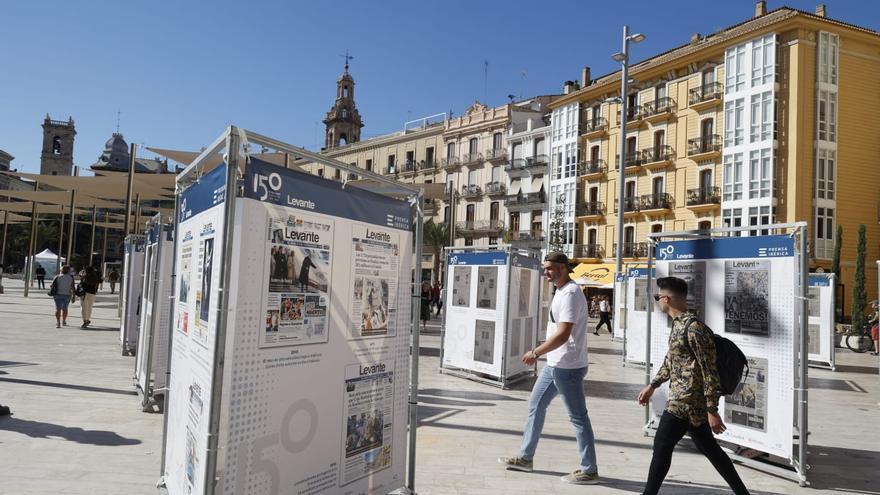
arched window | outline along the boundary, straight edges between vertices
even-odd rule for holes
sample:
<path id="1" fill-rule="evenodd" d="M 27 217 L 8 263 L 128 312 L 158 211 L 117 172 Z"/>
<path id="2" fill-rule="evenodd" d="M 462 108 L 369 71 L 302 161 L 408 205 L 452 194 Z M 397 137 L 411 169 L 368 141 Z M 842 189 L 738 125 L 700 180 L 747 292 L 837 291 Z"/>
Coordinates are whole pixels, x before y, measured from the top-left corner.
<path id="1" fill-rule="evenodd" d="M 61 154 L 61 150 L 62 144 L 61 138 L 59 136 L 55 136 L 53 139 L 52 150 L 53 154 Z"/>
<path id="2" fill-rule="evenodd" d="M 343 86 L 342 91 L 342 95 L 344 98 L 348 98 L 349 96 L 349 89 L 347 86 Z"/>
<path id="3" fill-rule="evenodd" d="M 343 145 L 347 144 L 347 138 L 345 133 L 340 134 L 339 143 L 341 145 Z"/>
<path id="4" fill-rule="evenodd" d="M 348 113 L 347 109 L 342 109 L 341 115 L 343 119 L 346 119 L 348 117 Z"/>

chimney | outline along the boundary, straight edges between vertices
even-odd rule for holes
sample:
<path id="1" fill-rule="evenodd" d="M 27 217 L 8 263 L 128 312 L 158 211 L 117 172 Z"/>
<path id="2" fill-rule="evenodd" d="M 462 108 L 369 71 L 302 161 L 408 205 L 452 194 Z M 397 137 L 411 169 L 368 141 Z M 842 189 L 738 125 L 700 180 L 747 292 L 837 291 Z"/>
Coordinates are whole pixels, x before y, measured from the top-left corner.
<path id="1" fill-rule="evenodd" d="M 589 66 L 585 66 L 582 70 L 581 87 L 585 88 L 589 86 L 591 81 L 591 70 Z"/>
<path id="2" fill-rule="evenodd" d="M 754 17 L 756 18 L 765 15 L 767 12 L 767 5 L 765 0 L 759 0 L 756 2 L 755 9 L 755 13 Z"/>
<path id="3" fill-rule="evenodd" d="M 815 10 L 815 14 L 820 17 L 824 17 L 823 18 L 827 17 L 827 9 L 825 4 L 818 4 Z"/>
<path id="4" fill-rule="evenodd" d="M 563 94 L 566 95 L 571 93 L 573 89 L 574 84 L 573 81 L 568 80 L 564 82 L 563 87 Z"/>

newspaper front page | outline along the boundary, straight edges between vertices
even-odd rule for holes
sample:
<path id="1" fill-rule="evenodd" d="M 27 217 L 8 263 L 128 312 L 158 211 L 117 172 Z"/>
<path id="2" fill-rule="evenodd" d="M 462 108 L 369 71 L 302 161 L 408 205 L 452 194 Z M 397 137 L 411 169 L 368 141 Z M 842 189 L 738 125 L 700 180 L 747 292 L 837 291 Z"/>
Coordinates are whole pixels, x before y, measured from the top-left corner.
<path id="1" fill-rule="evenodd" d="M 769 298 L 770 280 L 770 260 L 730 260 L 725 262 L 725 291 L 724 296 L 725 318 L 725 333 L 748 334 L 758 336 L 769 336 L 770 320 L 770 302 Z"/>
<path id="2" fill-rule="evenodd" d="M 340 469 L 340 485 L 345 485 L 391 466 L 392 462 L 392 446 L 394 387 L 394 361 L 383 361 L 370 364 L 355 364 L 346 366 L 343 402 L 343 426 L 344 431 Z"/>
<path id="3" fill-rule="evenodd" d="M 356 226 L 354 230 L 356 235 L 352 240 L 353 253 L 351 270 L 353 285 L 353 295 L 349 312 L 351 316 L 351 336 L 355 338 L 377 336 L 393 336 L 396 330 L 398 273 L 400 262 L 399 247 L 399 236 L 396 232 L 383 230 L 373 226 Z"/>
<path id="4" fill-rule="evenodd" d="M 745 380 L 734 394 L 725 397 L 725 405 L 724 410 L 726 423 L 734 424 L 761 431 L 766 431 L 767 403 L 767 382 L 768 360 L 763 358 L 748 357 L 749 372 Z"/>

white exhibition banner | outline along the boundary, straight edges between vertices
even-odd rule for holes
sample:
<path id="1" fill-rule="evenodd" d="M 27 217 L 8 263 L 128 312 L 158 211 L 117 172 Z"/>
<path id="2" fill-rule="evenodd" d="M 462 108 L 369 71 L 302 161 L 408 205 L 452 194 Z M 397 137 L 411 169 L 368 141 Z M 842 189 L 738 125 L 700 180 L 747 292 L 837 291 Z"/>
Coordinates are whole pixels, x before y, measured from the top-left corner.
<path id="1" fill-rule="evenodd" d="M 481 373 L 500 380 L 534 369 L 521 363 L 521 355 L 535 347 L 538 337 L 538 318 L 540 291 L 540 263 L 537 258 L 523 253 L 498 250 L 471 252 L 451 252 L 447 254 L 446 302 L 444 300 L 445 320 L 442 366 Z"/>
<path id="2" fill-rule="evenodd" d="M 808 356 L 809 362 L 834 367 L 834 294 L 836 283 L 836 278 L 834 274 L 810 273 L 808 277 L 808 333 L 807 338 Z"/>
<path id="3" fill-rule="evenodd" d="M 167 448 L 166 485 L 170 495 L 204 493 L 207 420 L 214 417 L 219 425 L 215 493 L 222 494 L 383 494 L 404 487 L 407 447 L 413 258 L 412 209 L 408 203 L 250 158 L 245 169 L 244 197 L 236 199 L 232 222 L 229 307 L 227 314 L 223 379 L 218 411 L 208 411 L 214 337 L 216 296 L 193 289 L 207 286 L 203 275 L 206 230 L 213 232 L 215 262 L 221 261 L 222 212 L 219 206 L 186 216 L 179 228 L 179 288 L 188 287 L 188 295 L 181 292 L 174 346 L 172 372 Z M 206 297 L 211 302 L 205 334 L 200 328 Z M 202 187 L 211 177 L 203 177 L 197 187 Z M 215 191 L 223 191 L 221 175 Z M 184 198 L 191 209 L 193 198 Z"/>
<path id="4" fill-rule="evenodd" d="M 795 380 L 799 306 L 795 302 L 795 294 L 799 289 L 797 259 L 793 237 L 786 235 L 714 238 L 657 243 L 656 277 L 674 276 L 688 281 L 688 305 L 714 332 L 734 342 L 748 358 L 749 372 L 744 383 L 735 394 L 723 397 L 719 410 L 728 428 L 719 439 L 788 459 L 792 458 L 793 444 L 792 431 L 795 420 Z M 671 320 L 659 325 L 652 321 L 651 362 L 657 370 L 667 351 Z M 661 414 L 668 384 L 663 385 L 652 403 L 654 414 Z"/>
<path id="5" fill-rule="evenodd" d="M 169 339 L 171 276 L 173 251 L 171 226 L 153 223 L 146 232 L 145 260 L 143 290 L 141 309 L 140 328 L 138 341 L 140 345 L 137 353 L 135 378 L 137 386 L 145 395 L 154 390 L 164 389 L 165 385 Z"/>
<path id="6" fill-rule="evenodd" d="M 625 313 L 624 318 L 626 329 L 625 335 L 626 361 L 631 363 L 644 364 L 646 355 L 647 319 L 647 312 L 652 309 L 652 326 L 667 326 L 667 317 L 648 299 L 648 268 L 629 268 L 626 273 L 626 282 L 624 286 L 626 290 Z"/>
<path id="7" fill-rule="evenodd" d="M 173 309 L 174 319 L 172 332 L 171 375 L 166 401 L 167 429 L 164 446 L 166 459 L 164 478 L 169 495 L 205 494 L 211 397 L 218 318 L 219 289 L 224 235 L 223 215 L 226 185 L 226 166 L 221 164 L 182 192 L 178 199 L 176 253 L 176 275 L 173 292 L 176 298 Z"/>
<path id="8" fill-rule="evenodd" d="M 145 250 L 144 239 L 140 236 L 129 236 L 124 243 L 124 256 L 125 276 L 121 290 L 122 294 L 122 307 L 123 311 L 120 325 L 120 343 L 123 349 L 123 355 L 137 349 L 139 335 L 140 313 L 143 285 L 145 257 Z"/>
<path id="9" fill-rule="evenodd" d="M 627 325 L 627 284 L 626 275 L 615 275 L 613 306 L 612 320 L 613 338 L 618 339 L 624 339 Z"/>

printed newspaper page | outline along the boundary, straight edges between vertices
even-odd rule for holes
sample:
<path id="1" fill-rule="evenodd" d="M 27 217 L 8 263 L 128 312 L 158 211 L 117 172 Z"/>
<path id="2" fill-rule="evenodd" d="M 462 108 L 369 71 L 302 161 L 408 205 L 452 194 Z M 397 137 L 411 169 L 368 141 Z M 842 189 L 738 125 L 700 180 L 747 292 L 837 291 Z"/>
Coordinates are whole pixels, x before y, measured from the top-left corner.
<path id="1" fill-rule="evenodd" d="M 770 260 L 730 260 L 725 262 L 725 292 L 724 296 L 725 316 L 725 333 L 748 334 L 758 336 L 769 336 L 770 308 L 769 294 L 770 284 Z"/>
<path id="2" fill-rule="evenodd" d="M 371 364 L 355 364 L 346 366 L 343 402 L 343 424 L 344 432 L 340 470 L 340 485 L 345 485 L 391 466 L 392 462 L 393 400 L 394 361 L 382 361 Z"/>
<path id="3" fill-rule="evenodd" d="M 399 251 L 399 234 L 390 230 L 381 230 L 374 226 L 354 226 L 353 249 L 351 273 L 353 286 L 353 295 L 349 312 L 352 320 L 351 333 L 352 338 L 389 335 L 394 336 L 396 327 L 398 274 L 400 260 Z"/>
<path id="4" fill-rule="evenodd" d="M 760 431 L 766 431 L 767 403 L 767 382 L 768 360 L 763 358 L 748 357 L 749 372 L 744 382 L 734 394 L 725 397 L 724 415 L 725 422 L 742 426 Z"/>
<path id="5" fill-rule="evenodd" d="M 704 319 L 705 291 L 706 282 L 705 279 L 706 266 L 704 261 L 693 261 L 691 262 L 669 262 L 669 275 L 685 280 L 688 286 L 687 303 L 688 310 L 694 313 L 697 318 Z"/>
<path id="6" fill-rule="evenodd" d="M 328 316 L 331 242 L 333 234 L 332 220 L 305 215 L 297 211 L 295 215 L 288 210 L 270 210 L 268 230 L 268 261 L 265 294 L 265 329 L 260 334 L 260 348 L 328 342 Z"/>

